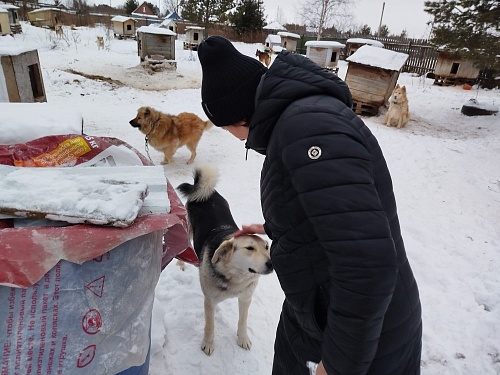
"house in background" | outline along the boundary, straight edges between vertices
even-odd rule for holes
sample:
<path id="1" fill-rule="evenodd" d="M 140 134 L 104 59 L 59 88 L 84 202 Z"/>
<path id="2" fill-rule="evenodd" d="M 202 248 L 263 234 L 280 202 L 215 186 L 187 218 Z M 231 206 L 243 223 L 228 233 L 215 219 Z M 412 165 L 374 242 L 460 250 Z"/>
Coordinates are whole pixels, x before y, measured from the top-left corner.
<path id="1" fill-rule="evenodd" d="M 5 87 L 0 86 L 0 102 L 21 102 L 25 103 L 42 102 L 47 102 L 37 49 L 20 51 L 17 49 L 14 51 L 10 51 L 0 52 L 0 81 L 5 81 Z"/>
<path id="2" fill-rule="evenodd" d="M 348 57 L 352 55 L 354 53 L 362 46 L 367 45 L 380 48 L 384 48 L 384 47 L 383 43 L 379 42 L 380 41 L 370 39 L 362 38 L 349 38 L 346 42 L 346 56 Z"/>
<path id="3" fill-rule="evenodd" d="M 175 20 L 173 19 L 166 18 L 164 21 L 163 20 L 159 26 L 161 28 L 167 29 L 175 33 L 177 33 L 177 24 Z"/>
<path id="4" fill-rule="evenodd" d="M 185 31 L 185 39 L 183 43 L 183 49 L 190 49 L 196 51 L 200 43 L 204 40 L 205 36 L 205 28 L 197 26 L 186 26 Z"/>
<path id="5" fill-rule="evenodd" d="M 149 6 L 147 2 L 143 2 L 140 6 L 135 9 L 131 14 L 131 17 L 133 17 L 140 22 L 141 25 L 146 25 L 151 22 L 158 22 L 158 17 Z"/>
<path id="6" fill-rule="evenodd" d="M 15 34 L 22 33 L 22 29 L 21 25 L 19 21 L 18 11 L 19 7 L 12 4 L 8 4 L 6 3 L 0 2 L 0 35 Z"/>
<path id="7" fill-rule="evenodd" d="M 345 81 L 351 91 L 353 102 L 353 111 L 359 115 L 373 116 L 378 114 L 379 107 L 386 105 L 387 102 L 393 91 L 398 79 L 401 70 L 409 56 L 406 54 L 367 45 L 364 45 L 346 59 L 349 63 L 347 72 L 345 77 Z"/>
<path id="8" fill-rule="evenodd" d="M 435 79 L 434 84 L 439 85 L 454 85 L 467 83 L 473 85 L 479 74 L 480 70 L 471 62 L 463 58 L 458 54 L 451 51 L 442 50 L 438 52 L 438 56 L 434 72 Z"/>
<path id="9" fill-rule="evenodd" d="M 338 64 L 339 59 L 341 50 L 345 47 L 345 45 L 335 41 L 322 41 L 313 40 L 305 42 L 306 50 L 306 57 L 307 57 L 319 65 L 333 71 L 336 75 L 339 69 Z"/>
<path id="10" fill-rule="evenodd" d="M 267 32 L 272 33 L 270 34 L 276 33 L 280 31 L 287 31 L 285 27 L 278 22 L 274 21 L 267 25 L 262 28 Z"/>
<path id="11" fill-rule="evenodd" d="M 297 46 L 297 44 L 300 39 L 300 35 L 293 33 L 284 31 L 280 31 L 276 34 L 281 37 L 281 47 L 291 52 L 296 52 Z"/>
<path id="12" fill-rule="evenodd" d="M 128 38 L 135 38 L 136 28 L 136 23 L 137 21 L 129 17 L 123 16 L 116 16 L 111 19 L 113 26 L 113 32 L 115 37 L 119 39 Z"/>

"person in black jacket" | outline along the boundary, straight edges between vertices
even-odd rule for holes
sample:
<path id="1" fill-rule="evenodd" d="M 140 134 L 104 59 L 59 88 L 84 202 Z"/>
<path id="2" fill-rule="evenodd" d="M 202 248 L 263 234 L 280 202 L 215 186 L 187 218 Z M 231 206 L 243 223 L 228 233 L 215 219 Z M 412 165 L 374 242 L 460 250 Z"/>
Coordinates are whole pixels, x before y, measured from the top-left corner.
<path id="1" fill-rule="evenodd" d="M 351 110 L 352 100 L 348 87 L 340 78 L 301 55 L 282 51 L 267 70 L 257 59 L 239 53 L 230 41 L 219 36 L 210 36 L 198 46 L 198 54 L 202 69 L 202 105 L 206 114 L 214 124 L 227 130 L 240 139 L 246 139 L 246 148 L 265 155 L 261 176 L 261 203 L 265 224 L 245 225 L 236 235 L 247 233 L 267 234 L 272 241 L 271 258 L 285 296 L 280 319 L 277 329 L 272 374 L 277 375 L 309 374 L 307 362 L 318 363 L 317 374 L 335 374 L 412 375 L 420 373 L 422 332 L 421 309 L 418 288 L 407 258 L 400 228 L 391 177 L 383 155 L 376 139 L 360 118 Z"/>

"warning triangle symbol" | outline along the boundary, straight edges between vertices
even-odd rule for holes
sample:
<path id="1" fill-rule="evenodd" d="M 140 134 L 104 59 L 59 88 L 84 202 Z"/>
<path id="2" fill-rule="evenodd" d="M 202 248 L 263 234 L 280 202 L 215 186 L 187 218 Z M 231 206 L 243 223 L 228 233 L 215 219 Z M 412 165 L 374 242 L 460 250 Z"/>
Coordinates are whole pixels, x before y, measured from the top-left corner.
<path id="1" fill-rule="evenodd" d="M 100 298 L 102 298 L 104 286 L 105 278 L 105 276 L 101 276 L 101 277 L 94 280 L 86 284 L 85 288 L 87 289 Z"/>

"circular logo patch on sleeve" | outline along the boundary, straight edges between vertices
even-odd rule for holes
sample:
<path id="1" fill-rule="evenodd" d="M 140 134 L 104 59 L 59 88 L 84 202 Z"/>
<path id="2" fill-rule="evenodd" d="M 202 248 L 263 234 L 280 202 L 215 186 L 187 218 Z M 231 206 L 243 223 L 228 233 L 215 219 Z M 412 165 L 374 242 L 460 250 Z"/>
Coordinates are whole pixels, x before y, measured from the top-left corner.
<path id="1" fill-rule="evenodd" d="M 309 158 L 314 160 L 318 159 L 321 155 L 322 152 L 320 147 L 316 146 L 312 146 L 308 151 L 308 154 Z"/>

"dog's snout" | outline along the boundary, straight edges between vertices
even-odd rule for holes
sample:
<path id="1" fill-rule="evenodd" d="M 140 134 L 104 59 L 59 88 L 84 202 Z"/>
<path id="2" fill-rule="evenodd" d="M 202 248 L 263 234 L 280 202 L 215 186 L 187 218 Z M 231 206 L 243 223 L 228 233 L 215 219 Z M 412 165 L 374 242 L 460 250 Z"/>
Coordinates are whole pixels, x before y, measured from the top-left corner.
<path id="1" fill-rule="evenodd" d="M 140 127 L 140 125 L 136 123 L 135 119 L 133 119 L 129 121 L 129 124 L 133 127 Z"/>

